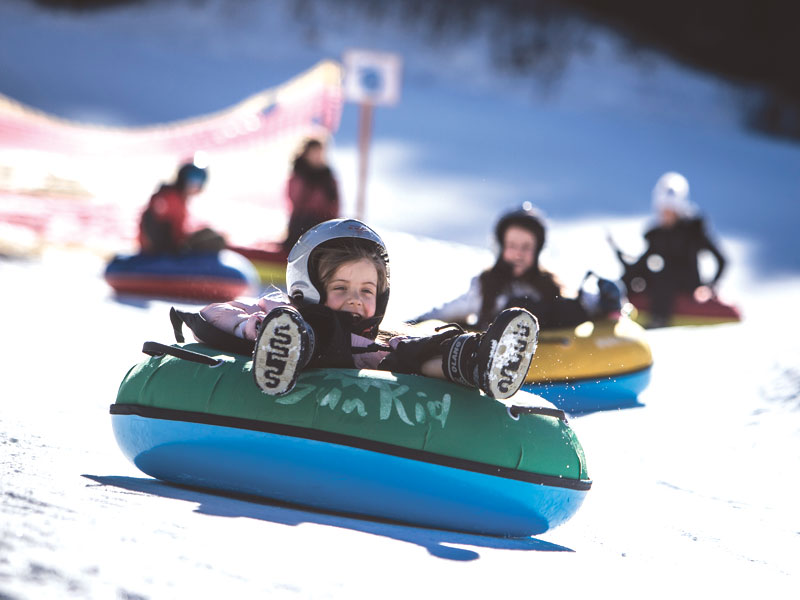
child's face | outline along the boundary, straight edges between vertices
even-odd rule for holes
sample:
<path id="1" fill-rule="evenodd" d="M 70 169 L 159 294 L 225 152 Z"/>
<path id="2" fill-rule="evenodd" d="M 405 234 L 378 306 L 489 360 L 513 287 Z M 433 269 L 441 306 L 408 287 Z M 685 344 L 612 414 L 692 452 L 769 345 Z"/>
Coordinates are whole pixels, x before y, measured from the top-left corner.
<path id="1" fill-rule="evenodd" d="M 676 212 L 670 208 L 663 208 L 660 212 L 660 221 L 662 225 L 668 228 L 674 226 L 677 222 L 679 218 L 677 212 Z"/>
<path id="2" fill-rule="evenodd" d="M 376 301 L 378 285 L 378 274 L 375 265 L 367 259 L 361 259 L 356 261 L 345 263 L 337 268 L 326 285 L 326 298 L 325 305 L 334 310 L 346 311 L 364 318 L 368 318 L 374 316 L 376 309 Z"/>
<path id="3" fill-rule="evenodd" d="M 203 188 L 203 184 L 196 182 L 189 181 L 185 188 L 185 193 L 187 197 L 192 197 L 197 195 L 201 192 Z"/>
<path id="4" fill-rule="evenodd" d="M 510 226 L 506 231 L 503 238 L 503 249 L 502 256 L 504 261 L 511 265 L 513 275 L 518 278 L 534 264 L 535 255 L 537 244 L 536 236 L 530 231 L 524 228 L 515 226 Z"/>
<path id="5" fill-rule="evenodd" d="M 324 151 L 322 147 L 316 146 L 311 146 L 305 153 L 305 158 L 311 165 L 319 167 L 324 165 L 325 163 Z"/>

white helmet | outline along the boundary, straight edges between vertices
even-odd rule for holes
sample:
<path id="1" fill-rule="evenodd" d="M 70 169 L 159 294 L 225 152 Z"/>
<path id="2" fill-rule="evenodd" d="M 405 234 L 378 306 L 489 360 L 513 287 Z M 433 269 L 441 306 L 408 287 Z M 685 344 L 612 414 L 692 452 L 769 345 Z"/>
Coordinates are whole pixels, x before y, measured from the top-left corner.
<path id="1" fill-rule="evenodd" d="M 688 180 L 682 175 L 676 172 L 667 172 L 660 177 L 653 188 L 652 197 L 653 209 L 659 212 L 666 209 L 672 210 L 681 217 L 689 217 L 694 211 L 694 207 L 690 201 Z"/>
<path id="2" fill-rule="evenodd" d="M 389 260 L 384 242 L 376 232 L 362 222 L 354 219 L 334 219 L 319 224 L 305 232 L 294 245 L 288 255 L 286 277 L 287 291 L 294 302 L 319 303 L 323 301 L 324 291 L 318 278 L 316 263 L 318 249 L 347 242 L 364 245 L 375 251 L 385 264 L 387 279 L 387 287 L 376 299 L 376 312 L 374 317 L 361 322 L 359 329 L 368 324 L 373 325 L 375 334 L 385 312 L 389 295 Z"/>

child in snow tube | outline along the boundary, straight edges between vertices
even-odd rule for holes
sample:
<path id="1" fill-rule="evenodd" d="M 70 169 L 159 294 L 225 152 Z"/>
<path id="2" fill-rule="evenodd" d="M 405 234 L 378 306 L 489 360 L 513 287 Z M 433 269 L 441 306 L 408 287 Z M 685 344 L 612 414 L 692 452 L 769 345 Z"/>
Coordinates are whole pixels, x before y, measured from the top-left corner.
<path id="1" fill-rule="evenodd" d="M 566 297 L 563 287 L 552 273 L 540 266 L 539 257 L 545 242 L 546 232 L 545 222 L 541 214 L 526 202 L 521 208 L 504 214 L 495 225 L 495 236 L 500 249 L 495 265 L 474 278 L 467 292 L 455 299 L 414 319 L 418 322 L 432 319 L 456 322 L 484 327 L 505 308 L 522 307 L 537 315 L 540 325 L 543 329 L 573 327 L 583 322 L 619 311 L 621 307 L 621 291 L 615 282 L 598 278 L 599 294 L 590 294 L 582 290 L 577 298 Z"/>
<path id="2" fill-rule="evenodd" d="M 644 235 L 648 245 L 644 254 L 635 261 L 631 261 L 617 248 L 616 253 L 624 268 L 623 281 L 631 294 L 645 293 L 649 299 L 651 318 L 649 327 L 665 326 L 672 316 L 675 298 L 682 293 L 686 293 L 691 297 L 706 299 L 715 296 L 714 289 L 725 268 L 725 258 L 708 235 L 704 219 L 697 212 L 689 197 L 689 183 L 683 175 L 670 171 L 660 177 L 652 191 L 652 203 L 659 222 Z M 718 267 L 713 278 L 707 282 L 701 281 L 698 265 L 698 254 L 703 250 L 708 250 L 715 258 Z"/>
<path id="3" fill-rule="evenodd" d="M 468 333 L 456 325 L 446 325 L 427 337 L 405 337 L 379 331 L 389 298 L 389 260 L 384 243 L 373 230 L 360 221 L 349 219 L 334 219 L 316 226 L 302 236 L 289 253 L 286 280 L 290 298 L 262 297 L 254 305 L 236 302 L 211 304 L 194 315 L 173 310 L 171 314 L 178 341 L 183 341 L 180 331 L 183 323 L 189 325 L 198 341 L 230 351 L 253 355 L 253 372 L 257 385 L 268 395 L 283 395 L 292 390 L 303 368 L 320 367 L 377 369 L 442 378 L 465 386 L 478 388 L 491 397 L 501 399 L 511 397 L 524 382 L 538 339 L 538 320 L 527 310 L 516 308 L 501 312 L 482 333 Z"/>
<path id="4" fill-rule="evenodd" d="M 186 163 L 179 168 L 175 181 L 171 184 L 162 184 L 159 189 L 151 198 L 140 219 L 138 240 L 143 254 L 209 253 L 221 251 L 226 245 L 225 238 L 207 227 L 194 232 L 187 231 L 186 224 L 188 213 L 187 206 L 190 199 L 202 191 L 208 177 L 207 170 L 193 163 Z"/>

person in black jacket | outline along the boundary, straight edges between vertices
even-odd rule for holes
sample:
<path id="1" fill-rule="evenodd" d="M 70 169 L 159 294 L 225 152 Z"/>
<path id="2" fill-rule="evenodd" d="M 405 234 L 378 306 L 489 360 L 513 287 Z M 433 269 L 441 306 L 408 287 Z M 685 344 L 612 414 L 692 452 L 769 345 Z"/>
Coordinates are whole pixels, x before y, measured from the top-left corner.
<path id="1" fill-rule="evenodd" d="M 502 215 L 496 224 L 495 235 L 499 250 L 497 260 L 493 266 L 473 278 L 469 288 L 464 294 L 415 318 L 415 323 L 431 319 L 458 322 L 469 326 L 484 327 L 504 309 L 514 307 L 524 308 L 536 314 L 543 329 L 575 326 L 587 320 L 603 318 L 621 309 L 621 292 L 614 282 L 598 278 L 599 294 L 592 295 L 583 291 L 576 297 L 570 297 L 554 274 L 540 265 L 539 258 L 546 239 L 546 224 L 542 214 L 526 202 L 522 207 Z"/>
<path id="2" fill-rule="evenodd" d="M 644 235 L 648 245 L 643 255 L 630 264 L 621 252 L 617 253 L 625 268 L 623 280 L 629 291 L 635 293 L 646 293 L 650 301 L 651 327 L 665 325 L 671 317 L 676 296 L 682 293 L 698 296 L 710 297 L 725 268 L 726 260 L 708 234 L 704 218 L 699 215 L 689 199 L 689 183 L 683 175 L 673 172 L 667 172 L 659 179 L 653 190 L 653 206 L 659 222 Z M 698 256 L 701 251 L 709 251 L 716 259 L 717 269 L 710 281 L 702 281 L 698 266 Z"/>

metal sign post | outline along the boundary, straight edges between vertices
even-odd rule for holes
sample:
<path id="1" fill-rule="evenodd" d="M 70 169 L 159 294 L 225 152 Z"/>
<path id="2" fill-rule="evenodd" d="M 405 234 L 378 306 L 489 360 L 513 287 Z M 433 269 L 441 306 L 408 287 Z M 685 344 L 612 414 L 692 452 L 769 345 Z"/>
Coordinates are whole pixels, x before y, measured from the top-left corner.
<path id="1" fill-rule="evenodd" d="M 366 207 L 366 185 L 368 166 L 369 149 L 372 131 L 373 109 L 373 104 L 366 102 L 360 105 L 359 115 L 358 140 L 359 161 L 356 206 L 356 218 L 363 221 L 365 217 Z"/>
<path id="2" fill-rule="evenodd" d="M 356 218 L 364 220 L 366 213 L 366 188 L 373 117 L 373 108 L 377 105 L 395 105 L 399 100 L 401 68 L 401 60 L 398 55 L 364 50 L 350 50 L 343 53 L 344 77 L 344 94 L 345 100 L 359 103 L 358 149 L 359 159 L 356 206 Z"/>

